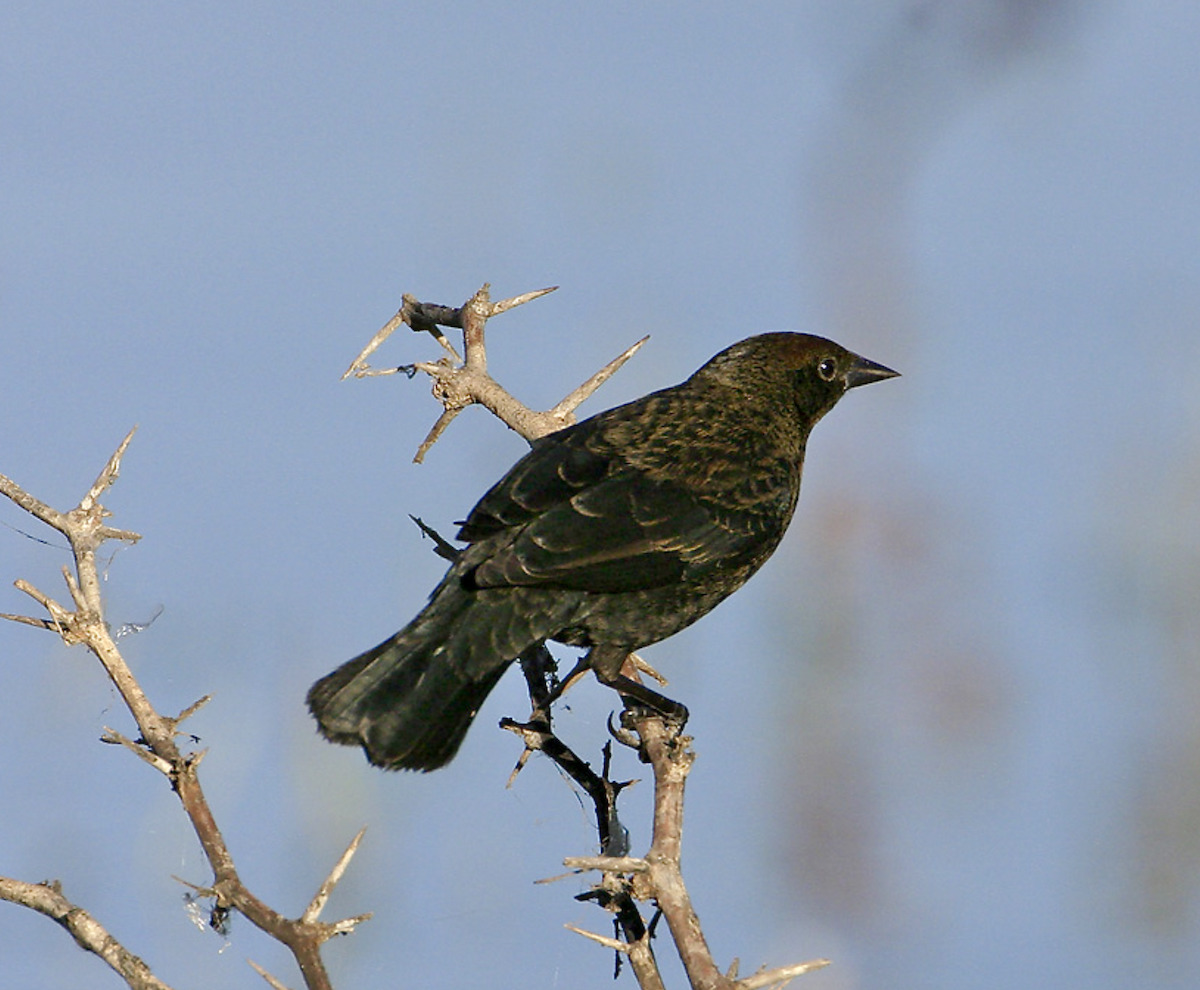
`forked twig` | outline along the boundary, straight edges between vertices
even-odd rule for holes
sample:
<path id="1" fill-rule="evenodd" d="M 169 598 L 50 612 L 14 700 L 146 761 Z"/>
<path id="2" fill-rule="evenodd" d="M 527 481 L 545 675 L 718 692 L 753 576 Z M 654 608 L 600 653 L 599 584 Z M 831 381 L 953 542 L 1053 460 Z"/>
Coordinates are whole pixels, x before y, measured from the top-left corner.
<path id="1" fill-rule="evenodd" d="M 574 423 L 574 410 L 621 367 L 649 338 L 645 336 L 546 411 L 536 412 L 519 401 L 488 374 L 485 334 L 487 320 L 554 291 L 555 287 L 540 289 L 497 302 L 490 301 L 490 286 L 486 284 L 459 308 L 423 303 L 406 293 L 400 310 L 375 334 L 341 377 L 364 377 L 405 371 L 411 375 L 421 371 L 432 379 L 432 392 L 444 409 L 418 448 L 413 460 L 419 463 L 460 411 L 473 404 L 481 404 L 512 429 L 529 441 Z M 422 362 L 382 370 L 371 368 L 366 359 L 400 326 L 407 324 L 414 330 L 430 332 L 448 354 L 438 361 Z M 460 357 L 441 332 L 441 326 L 462 329 L 464 338 L 464 357 Z"/>

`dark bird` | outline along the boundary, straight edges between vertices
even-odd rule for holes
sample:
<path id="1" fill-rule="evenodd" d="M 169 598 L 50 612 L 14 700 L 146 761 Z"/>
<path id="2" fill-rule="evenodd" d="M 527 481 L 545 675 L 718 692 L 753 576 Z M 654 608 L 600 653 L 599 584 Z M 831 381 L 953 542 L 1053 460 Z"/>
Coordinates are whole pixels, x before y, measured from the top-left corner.
<path id="1" fill-rule="evenodd" d="M 589 649 L 586 660 L 599 680 L 623 692 L 673 704 L 619 674 L 628 653 L 659 641 L 695 622 L 742 585 L 775 550 L 795 512 L 808 433 L 849 389 L 898 374 L 818 336 L 771 332 L 748 338 L 720 352 L 684 382 L 612 409 L 540 439 L 472 509 L 456 537 L 466 543 L 418 617 L 389 639 L 313 684 L 306 699 L 323 735 L 335 743 L 362 745 L 371 763 L 391 769 L 433 770 L 450 762 L 487 695 L 513 660 L 544 638 Z"/>

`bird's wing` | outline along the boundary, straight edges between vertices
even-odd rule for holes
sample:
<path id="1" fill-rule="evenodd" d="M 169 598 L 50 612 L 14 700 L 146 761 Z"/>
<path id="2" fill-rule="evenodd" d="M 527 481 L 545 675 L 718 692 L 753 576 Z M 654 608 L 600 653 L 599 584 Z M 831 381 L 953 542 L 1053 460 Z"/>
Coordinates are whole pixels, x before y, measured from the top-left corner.
<path id="1" fill-rule="evenodd" d="M 474 587 L 537 586 L 596 592 L 635 591 L 691 579 L 716 566 L 734 568 L 772 549 L 791 511 L 786 491 L 744 492 L 730 504 L 728 491 L 718 504 L 690 485 L 633 469 L 616 457 L 576 447 L 549 444 L 533 451 L 484 497 L 460 530 L 460 538 L 482 542 L 478 549 L 486 554 L 466 577 Z"/>
<path id="2" fill-rule="evenodd" d="M 587 448 L 576 427 L 536 440 L 530 451 L 479 500 L 458 532 L 458 540 L 477 542 L 502 531 L 528 523 L 542 513 L 565 502 L 581 491 L 599 482 L 609 473 L 612 456 Z"/>

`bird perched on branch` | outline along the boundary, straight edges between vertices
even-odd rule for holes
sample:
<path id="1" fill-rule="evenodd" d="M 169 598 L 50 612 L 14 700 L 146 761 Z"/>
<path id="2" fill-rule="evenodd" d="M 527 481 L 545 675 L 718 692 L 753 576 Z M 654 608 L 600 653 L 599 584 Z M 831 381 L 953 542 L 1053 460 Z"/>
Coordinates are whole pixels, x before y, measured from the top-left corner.
<path id="1" fill-rule="evenodd" d="M 464 547 L 418 617 L 392 637 L 314 683 L 306 698 L 324 736 L 335 743 L 362 745 L 371 763 L 390 769 L 434 770 L 451 761 L 486 696 L 515 658 L 544 639 L 589 649 L 586 661 L 600 681 L 666 712 L 673 703 L 620 673 L 627 655 L 689 626 L 741 586 L 777 548 L 796 507 L 807 438 L 813 426 L 850 389 L 898 374 L 818 336 L 771 332 L 748 338 L 720 352 L 683 383 L 634 400 L 540 439 L 473 508 L 457 534 Z"/>

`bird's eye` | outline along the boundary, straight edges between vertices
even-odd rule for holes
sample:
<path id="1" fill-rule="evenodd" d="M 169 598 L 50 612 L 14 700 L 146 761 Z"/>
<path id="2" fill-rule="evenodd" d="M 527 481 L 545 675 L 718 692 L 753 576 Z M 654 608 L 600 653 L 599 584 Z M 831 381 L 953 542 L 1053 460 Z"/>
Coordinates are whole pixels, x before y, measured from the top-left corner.
<path id="1" fill-rule="evenodd" d="M 832 358 L 824 358 L 817 366 L 818 375 L 825 381 L 832 381 L 836 374 L 837 370 L 837 366 L 836 361 Z"/>

